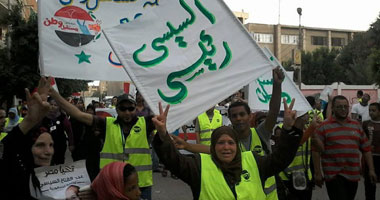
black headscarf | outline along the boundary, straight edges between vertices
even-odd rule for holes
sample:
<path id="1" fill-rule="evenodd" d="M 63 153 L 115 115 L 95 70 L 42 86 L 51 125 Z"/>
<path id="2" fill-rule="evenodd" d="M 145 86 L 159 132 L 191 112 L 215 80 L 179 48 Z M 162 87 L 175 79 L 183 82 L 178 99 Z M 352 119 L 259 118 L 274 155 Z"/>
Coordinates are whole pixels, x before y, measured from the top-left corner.
<path id="1" fill-rule="evenodd" d="M 41 167 L 36 165 L 35 166 L 34 160 L 31 149 L 34 144 L 40 136 L 40 135 L 44 133 L 49 133 L 50 135 L 50 132 L 48 128 L 43 126 L 37 126 L 28 133 L 29 140 L 28 138 L 27 142 L 28 140 L 28 144 L 27 149 L 29 149 L 30 153 L 29 159 L 27 161 L 29 166 L 33 166 L 28 168 L 30 170 L 29 173 L 31 173 L 32 183 L 35 189 L 37 188 L 40 189 L 40 183 L 38 179 L 35 175 L 34 168 L 39 167 Z"/>
<path id="2" fill-rule="evenodd" d="M 241 158 L 241 151 L 238 142 L 237 132 L 232 128 L 227 126 L 223 126 L 214 130 L 211 137 L 211 143 L 210 150 L 212 159 L 217 167 L 220 168 L 224 175 L 226 180 L 229 185 L 234 185 L 240 182 L 241 180 L 242 165 Z M 236 155 L 234 159 L 229 163 L 224 163 L 219 160 L 216 154 L 215 150 L 215 146 L 220 137 L 225 134 L 230 137 L 235 141 L 236 145 Z"/>

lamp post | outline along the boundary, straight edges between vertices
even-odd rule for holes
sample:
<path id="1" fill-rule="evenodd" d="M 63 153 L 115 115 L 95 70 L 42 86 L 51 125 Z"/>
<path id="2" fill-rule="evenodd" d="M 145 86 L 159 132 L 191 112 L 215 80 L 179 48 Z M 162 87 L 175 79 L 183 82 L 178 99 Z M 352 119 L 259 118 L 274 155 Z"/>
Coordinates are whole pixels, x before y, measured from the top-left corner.
<path id="1" fill-rule="evenodd" d="M 301 24 L 302 8 L 298 7 L 297 10 L 297 12 L 299 16 L 299 49 L 302 50 L 303 40 L 302 35 Z"/>
<path id="2" fill-rule="evenodd" d="M 299 56 L 301 56 L 301 52 L 303 48 L 303 36 L 301 28 L 301 23 L 302 9 L 303 8 L 299 7 L 297 8 L 297 12 L 299 16 L 299 39 L 298 46 Z M 301 78 L 301 62 L 298 67 L 298 80 L 297 80 L 300 91 L 301 89 L 301 83 L 302 85 Z"/>

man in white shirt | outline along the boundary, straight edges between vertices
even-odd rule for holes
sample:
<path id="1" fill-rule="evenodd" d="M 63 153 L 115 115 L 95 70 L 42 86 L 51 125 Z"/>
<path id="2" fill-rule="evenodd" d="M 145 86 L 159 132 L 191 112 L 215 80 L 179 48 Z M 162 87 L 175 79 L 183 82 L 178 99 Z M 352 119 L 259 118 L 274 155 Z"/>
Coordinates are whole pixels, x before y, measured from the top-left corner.
<path id="1" fill-rule="evenodd" d="M 370 99 L 370 98 L 369 94 L 365 93 L 362 98 L 362 101 L 359 103 L 353 105 L 352 107 L 351 114 L 351 118 L 360 122 L 361 122 L 365 121 L 370 120 L 369 111 L 369 107 L 368 103 Z"/>

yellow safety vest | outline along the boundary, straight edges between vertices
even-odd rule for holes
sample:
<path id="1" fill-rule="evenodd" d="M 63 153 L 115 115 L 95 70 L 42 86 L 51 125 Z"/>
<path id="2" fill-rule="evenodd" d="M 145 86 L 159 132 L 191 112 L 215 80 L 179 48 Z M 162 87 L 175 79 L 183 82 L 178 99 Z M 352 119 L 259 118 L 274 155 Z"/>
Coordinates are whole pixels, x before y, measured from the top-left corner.
<path id="1" fill-rule="evenodd" d="M 199 200 L 234 200 L 235 198 L 223 175 L 222 171 L 218 168 L 212 160 L 211 155 L 207 154 L 201 154 L 201 189 L 200 193 Z M 257 164 L 252 152 L 242 152 L 242 169 L 241 182 L 235 186 L 236 196 L 237 194 L 237 200 L 251 200 L 255 199 L 260 200 L 265 199 L 265 195 L 262 186 L 258 168 Z"/>
<path id="2" fill-rule="evenodd" d="M 1 141 L 6 137 L 8 133 L 4 132 L 3 132 L 1 133 L 0 134 L 0 141 Z"/>
<path id="3" fill-rule="evenodd" d="M 104 145 L 102 150 L 100 153 L 100 168 L 102 168 L 106 165 L 112 162 L 117 161 L 127 162 L 134 166 L 138 172 L 139 182 L 139 187 L 145 187 L 153 185 L 152 172 L 152 164 L 151 153 L 147 139 L 146 125 L 144 117 L 138 117 L 138 121 L 136 123 L 132 128 L 127 138 L 125 139 L 119 124 L 114 123 L 116 119 L 112 117 L 106 117 L 106 133 Z"/>
<path id="4" fill-rule="evenodd" d="M 299 146 L 296 155 L 290 165 L 279 174 L 279 175 L 282 180 L 289 180 L 290 175 L 291 177 L 292 172 L 299 171 L 305 172 L 306 168 L 309 182 L 312 178 L 312 174 L 310 169 L 311 149 L 311 138 L 309 138 L 304 144 Z"/>
<path id="5" fill-rule="evenodd" d="M 251 128 L 251 149 L 247 150 L 245 148 L 243 144 L 240 144 L 240 145 L 242 152 L 249 151 L 253 151 L 257 153 L 258 155 L 263 156 L 265 155 L 265 153 L 262 147 L 261 141 L 255 129 L 256 128 Z M 277 189 L 276 185 L 275 176 L 270 176 L 265 182 L 264 191 L 266 195 L 266 200 L 278 200 Z"/>
<path id="6" fill-rule="evenodd" d="M 5 129 L 8 125 L 10 120 L 7 116 L 5 124 L 4 128 L 5 126 Z M 19 119 L 17 123 L 19 124 L 20 123 L 23 121 L 23 117 L 19 117 Z"/>
<path id="7" fill-rule="evenodd" d="M 218 110 L 214 109 L 214 113 L 211 123 L 208 116 L 205 112 L 198 116 L 199 125 L 200 129 L 200 144 L 209 145 L 210 147 L 211 143 L 211 137 L 213 130 L 222 126 L 222 116 Z"/>
<path id="8" fill-rule="evenodd" d="M 322 121 L 324 120 L 323 113 L 320 111 L 316 109 L 312 110 L 309 110 L 308 113 L 309 118 L 308 121 L 309 125 L 313 119 L 314 115 L 314 113 L 318 114 L 316 115 L 320 117 Z"/>
<path id="9" fill-rule="evenodd" d="M 280 178 L 283 180 L 288 181 L 292 173 L 296 171 L 300 171 L 305 172 L 306 168 L 307 170 L 307 177 L 309 181 L 312 180 L 312 174 L 310 169 L 311 151 L 311 138 L 309 138 L 304 144 L 299 146 L 296 155 L 290 165 L 279 174 Z M 313 110 L 308 111 L 309 118 L 308 120 L 310 124 L 313 119 L 315 111 L 322 121 L 324 118 L 322 112 L 316 109 L 315 109 Z"/>

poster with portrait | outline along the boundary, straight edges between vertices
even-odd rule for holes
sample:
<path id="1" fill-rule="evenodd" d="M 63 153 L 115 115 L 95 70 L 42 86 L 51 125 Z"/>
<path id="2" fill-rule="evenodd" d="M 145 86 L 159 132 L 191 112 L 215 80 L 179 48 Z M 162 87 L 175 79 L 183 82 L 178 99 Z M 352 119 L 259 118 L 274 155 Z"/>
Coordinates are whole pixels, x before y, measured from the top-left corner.
<path id="1" fill-rule="evenodd" d="M 81 160 L 76 162 L 52 166 L 35 168 L 34 170 L 37 177 L 40 183 L 40 189 L 42 197 L 49 199 L 79 199 L 78 194 L 80 188 L 91 184 L 85 165 L 85 160 Z"/>

